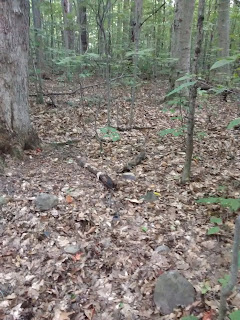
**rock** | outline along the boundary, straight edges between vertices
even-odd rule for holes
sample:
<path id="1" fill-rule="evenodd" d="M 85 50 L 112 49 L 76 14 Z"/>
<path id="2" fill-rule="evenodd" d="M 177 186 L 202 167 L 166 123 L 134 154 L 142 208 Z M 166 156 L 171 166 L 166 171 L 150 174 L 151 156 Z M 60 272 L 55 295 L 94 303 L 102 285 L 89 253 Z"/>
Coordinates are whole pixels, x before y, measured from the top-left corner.
<path id="1" fill-rule="evenodd" d="M 45 211 L 51 209 L 57 205 L 58 203 L 58 198 L 54 195 L 43 193 L 42 193 L 38 195 L 35 200 L 36 209 L 40 211 Z"/>
<path id="2" fill-rule="evenodd" d="M 7 204 L 7 202 L 8 202 L 6 198 L 2 196 L 0 196 L 0 206 Z"/>
<path id="3" fill-rule="evenodd" d="M 128 172 L 124 173 L 123 172 L 122 176 L 124 179 L 134 181 L 136 180 L 136 176 L 132 173 Z"/>
<path id="4" fill-rule="evenodd" d="M 193 303 L 195 299 L 195 290 L 191 283 L 187 280 L 179 273 L 176 271 L 170 271 L 161 275 L 157 280 L 154 291 L 154 301 L 156 305 L 164 315 L 169 314 L 178 306 L 186 306 Z"/>
<path id="5" fill-rule="evenodd" d="M 167 246 L 163 244 L 163 245 L 156 247 L 154 251 L 158 253 L 166 253 L 170 251 L 170 248 Z"/>
<path id="6" fill-rule="evenodd" d="M 73 255 L 79 252 L 80 250 L 80 246 L 78 245 L 69 245 L 65 247 L 64 250 L 66 253 L 73 254 Z"/>

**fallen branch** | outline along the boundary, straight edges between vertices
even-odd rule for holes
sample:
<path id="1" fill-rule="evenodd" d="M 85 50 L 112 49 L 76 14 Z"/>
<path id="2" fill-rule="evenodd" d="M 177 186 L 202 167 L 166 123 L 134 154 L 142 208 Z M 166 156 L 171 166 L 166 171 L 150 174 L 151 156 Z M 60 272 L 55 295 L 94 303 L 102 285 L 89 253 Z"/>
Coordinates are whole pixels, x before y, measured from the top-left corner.
<path id="1" fill-rule="evenodd" d="M 121 132 L 126 131 L 137 130 L 141 130 L 139 131 L 144 130 L 152 130 L 155 128 L 153 127 L 144 127 L 135 126 L 131 127 L 125 127 L 127 128 L 119 127 L 112 127 Z"/>
<path id="2" fill-rule="evenodd" d="M 145 151 L 141 151 L 136 157 L 125 165 L 124 166 L 122 170 L 120 171 L 121 173 L 125 172 L 129 172 L 130 171 L 135 167 L 141 163 L 142 161 L 146 159 L 146 153 Z"/>
<path id="3" fill-rule="evenodd" d="M 76 160 L 78 164 L 82 167 L 87 169 L 88 171 L 92 173 L 96 176 L 98 180 L 100 180 L 107 189 L 116 189 L 117 187 L 116 183 L 105 173 L 100 171 L 98 171 L 98 169 L 90 165 L 86 160 L 81 158 L 77 158 Z"/>
<path id="4" fill-rule="evenodd" d="M 80 84 L 80 87 L 75 89 L 76 90 L 65 92 L 57 92 L 47 93 L 43 93 L 43 96 L 46 96 L 52 99 L 51 96 L 71 95 L 72 95 L 78 92 L 78 91 L 82 91 L 89 88 L 98 86 L 102 86 L 107 83 L 105 82 L 107 81 L 103 81 L 103 82 L 96 83 L 91 85 L 89 85 L 82 87 Z M 112 79 L 110 79 L 110 82 L 112 82 L 125 77 L 132 77 L 132 75 L 123 75 Z M 32 97 L 37 96 L 37 94 L 30 94 L 28 95 Z"/>

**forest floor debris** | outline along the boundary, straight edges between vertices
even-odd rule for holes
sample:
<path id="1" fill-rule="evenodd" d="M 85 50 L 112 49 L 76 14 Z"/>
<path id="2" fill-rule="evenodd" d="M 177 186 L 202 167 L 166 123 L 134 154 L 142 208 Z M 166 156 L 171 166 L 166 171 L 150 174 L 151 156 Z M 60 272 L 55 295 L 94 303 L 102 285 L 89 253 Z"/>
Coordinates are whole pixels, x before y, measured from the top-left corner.
<path id="1" fill-rule="evenodd" d="M 235 102 L 221 102 L 219 98 L 209 96 L 208 102 L 200 102 L 196 112 L 195 143 L 191 182 L 184 187 L 179 181 L 184 162 L 184 147 L 183 136 L 159 136 L 159 130 L 180 127 L 179 112 L 172 113 L 170 106 L 157 104 L 165 94 L 166 82 L 152 83 L 148 82 L 139 88 L 135 108 L 135 126 L 140 127 L 150 127 L 151 129 L 120 131 L 120 140 L 115 142 L 108 140 L 101 143 L 96 139 L 96 129 L 106 126 L 107 110 L 104 88 L 90 86 L 82 98 L 78 93 L 69 97 L 55 96 L 55 108 L 47 105 L 38 105 L 32 100 L 32 117 L 45 148 L 26 152 L 23 160 L 6 159 L 7 168 L 0 181 L 0 197 L 6 197 L 7 201 L 1 201 L 0 230 L 1 253 L 0 266 L 0 319 L 38 319 L 105 320 L 130 319 L 134 320 L 161 319 L 179 319 L 185 315 L 191 314 L 202 318 L 206 312 L 214 314 L 218 306 L 221 286 L 218 280 L 228 274 L 231 255 L 233 233 L 236 214 L 216 204 L 206 206 L 195 203 L 197 199 L 207 196 L 219 196 L 229 198 L 239 198 L 240 164 L 239 130 L 226 130 L 227 124 L 237 116 L 238 109 Z M 197 293 L 196 301 L 188 308 L 180 308 L 170 315 L 160 317 L 153 301 L 153 292 L 157 277 L 168 270 L 176 270 L 191 282 Z M 116 87 L 113 91 L 111 114 L 113 127 L 127 127 L 131 104 L 126 88 Z M 96 177 L 76 164 L 75 159 L 79 156 L 85 157 L 112 177 L 118 183 L 118 190 L 110 191 L 97 181 Z M 41 193 L 53 194 L 58 198 L 58 206 L 43 212 L 36 211 L 34 200 Z M 131 170 L 136 179 L 127 180 L 119 173 L 124 164 L 133 159 L 144 147 L 147 158 Z M 207 236 L 211 216 L 221 217 L 224 222 L 224 227 L 219 235 Z M 45 87 L 50 91 L 70 90 L 72 86 L 46 80 Z M 229 304 L 230 309 L 238 308 L 236 296 L 232 295 Z M 155 195 L 154 201 L 143 201 L 149 191 Z M 165 252 L 155 250 L 160 246 L 166 246 L 170 249 Z M 76 139 L 73 144 L 63 142 Z"/>

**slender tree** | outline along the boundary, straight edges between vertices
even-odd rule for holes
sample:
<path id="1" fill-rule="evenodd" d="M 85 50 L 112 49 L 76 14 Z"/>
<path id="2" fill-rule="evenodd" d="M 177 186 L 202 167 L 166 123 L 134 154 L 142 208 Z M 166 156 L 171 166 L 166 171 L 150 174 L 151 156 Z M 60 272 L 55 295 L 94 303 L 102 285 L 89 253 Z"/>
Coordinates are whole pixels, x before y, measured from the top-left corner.
<path id="1" fill-rule="evenodd" d="M 195 115 L 195 111 L 197 92 L 197 87 L 195 83 L 190 89 L 189 98 L 188 121 L 187 131 L 186 148 L 186 158 L 183 172 L 182 177 L 182 183 L 186 183 L 190 178 L 191 165 L 193 150 L 193 137 L 194 131 Z M 194 57 L 192 69 L 193 77 L 192 75 L 193 80 L 197 80 L 199 60 L 200 55 L 201 51 L 203 35 L 203 24 L 204 18 L 205 0 L 199 0 L 198 14 L 197 35 L 197 39 L 196 41 Z"/>

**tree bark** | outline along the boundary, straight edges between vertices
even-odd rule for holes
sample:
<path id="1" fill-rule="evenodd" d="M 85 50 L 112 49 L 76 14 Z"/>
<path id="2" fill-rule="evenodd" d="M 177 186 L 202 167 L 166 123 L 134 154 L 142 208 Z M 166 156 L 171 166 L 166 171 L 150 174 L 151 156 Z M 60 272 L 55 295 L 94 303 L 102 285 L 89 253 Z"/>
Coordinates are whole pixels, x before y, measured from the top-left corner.
<path id="1" fill-rule="evenodd" d="M 219 0 L 218 7 L 218 45 L 220 50 L 219 51 L 219 58 L 223 58 L 229 56 L 230 40 L 230 0 Z M 230 70 L 229 65 L 227 65 L 218 70 L 221 72 L 221 80 L 222 82 L 226 82 L 226 76 L 229 77 L 230 75 Z"/>
<path id="2" fill-rule="evenodd" d="M 187 73 L 190 73 L 190 65 L 191 43 L 191 32 L 193 15 L 195 4 L 195 0 L 190 1 L 188 0 L 176 0 L 175 15 L 172 33 L 171 50 L 171 57 L 177 61 L 173 64 L 173 68 L 170 79 L 171 88 L 173 89 L 175 85 L 175 81 L 180 77 Z"/>
<path id="3" fill-rule="evenodd" d="M 30 122 L 28 98 L 28 60 L 29 38 L 29 4 L 27 0 L 17 0 L 13 1 L 2 1 L 0 8 L 0 44 L 1 48 L 0 53 L 0 153 L 11 153 L 17 156 L 21 156 L 23 149 L 36 147 L 39 143 L 38 137 Z"/>
<path id="4" fill-rule="evenodd" d="M 43 52 L 42 31 L 42 24 L 40 8 L 40 1 L 38 0 L 33 0 L 31 1 L 32 5 L 32 12 L 33 20 L 34 32 L 35 46 L 36 64 L 33 57 L 33 61 L 34 67 L 36 66 L 36 74 L 37 80 L 36 78 L 37 90 L 37 103 L 43 104 L 41 103 L 45 102 L 43 100 L 42 79 L 43 58 Z"/>
<path id="5" fill-rule="evenodd" d="M 191 165 L 193 152 L 193 142 L 194 132 L 195 116 L 195 112 L 197 93 L 197 83 L 190 88 L 189 100 L 188 119 L 187 131 L 186 148 L 186 158 L 182 176 L 182 183 L 185 183 L 190 180 Z M 204 18 L 205 0 L 199 0 L 198 13 L 197 36 L 196 44 L 195 47 L 195 51 L 192 70 L 193 76 L 192 80 L 197 80 L 199 60 L 199 58 L 201 51 L 203 36 L 203 24 Z"/>
<path id="6" fill-rule="evenodd" d="M 77 5 L 78 3 L 77 9 L 78 7 L 78 15 L 79 33 L 79 51 L 82 55 L 83 54 L 87 51 L 88 46 L 88 42 L 87 23 L 87 10 L 86 5 L 83 5 L 82 2 L 83 2 L 82 0 L 78 0 Z"/>
<path id="7" fill-rule="evenodd" d="M 72 5 L 70 1 L 71 0 L 61 0 L 63 14 L 64 28 L 63 33 L 64 43 L 65 49 L 69 50 L 73 50 L 74 48 L 74 33 L 71 21 L 68 16 L 72 11 Z"/>

